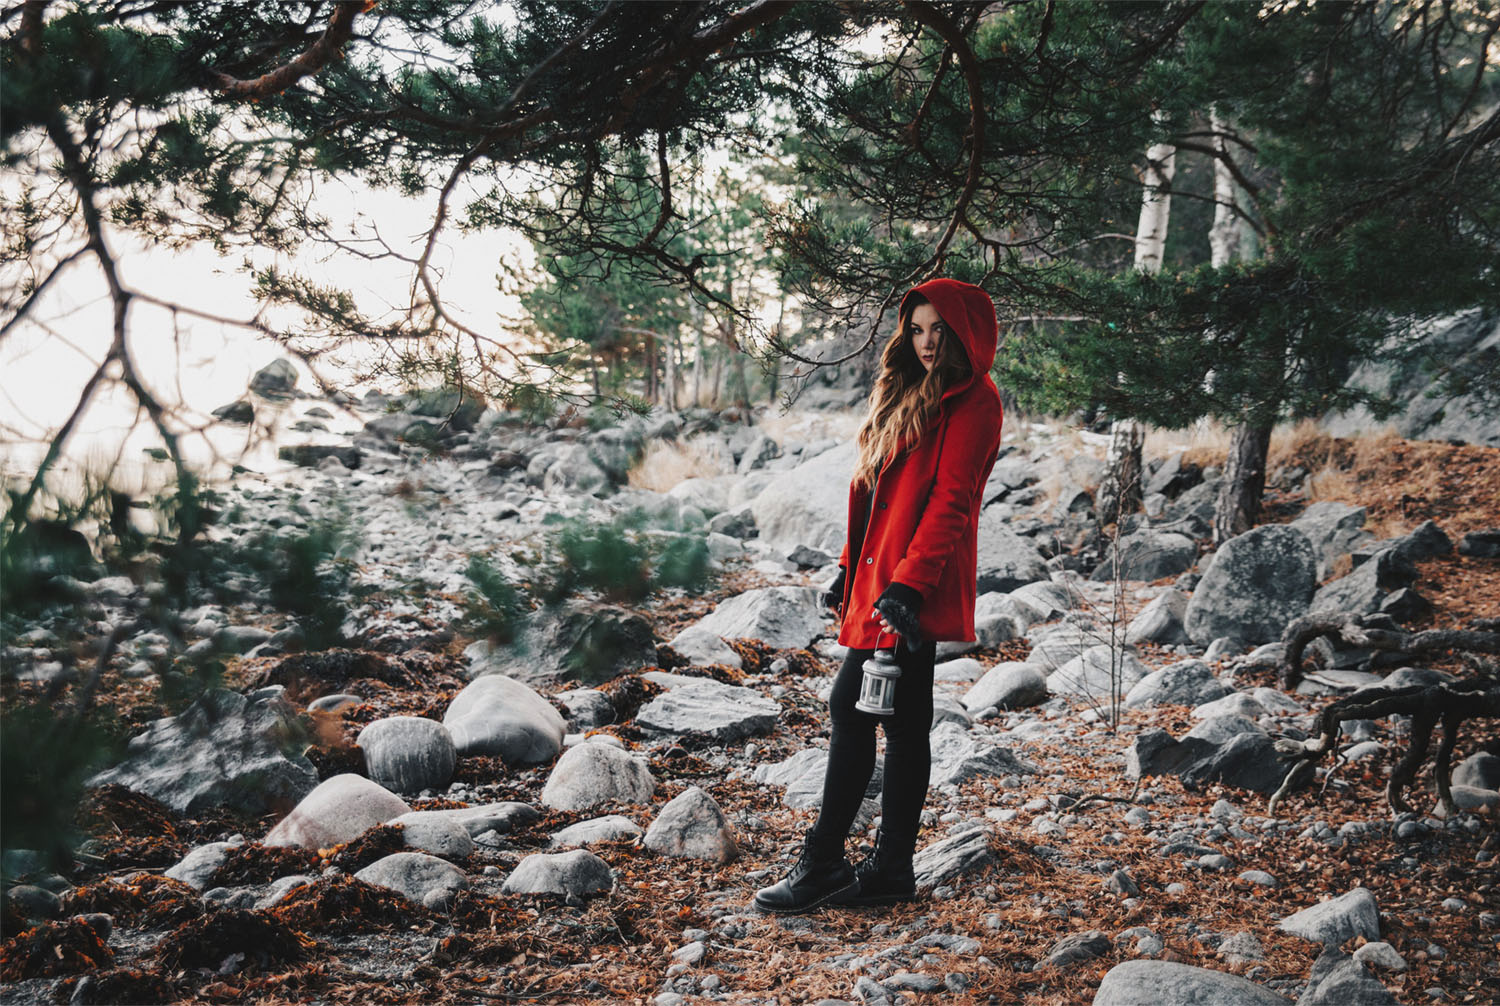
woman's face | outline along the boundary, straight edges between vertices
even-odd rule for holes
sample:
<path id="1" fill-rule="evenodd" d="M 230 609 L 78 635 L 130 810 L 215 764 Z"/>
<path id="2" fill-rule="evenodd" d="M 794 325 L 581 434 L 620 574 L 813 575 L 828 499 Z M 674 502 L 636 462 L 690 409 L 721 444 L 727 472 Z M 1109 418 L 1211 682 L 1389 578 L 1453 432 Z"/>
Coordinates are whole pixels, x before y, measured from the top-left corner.
<path id="1" fill-rule="evenodd" d="M 914 308 L 908 327 L 908 333 L 914 352 L 926 371 L 931 372 L 936 362 L 944 334 L 944 326 L 935 308 L 929 303 L 923 303 Z"/>

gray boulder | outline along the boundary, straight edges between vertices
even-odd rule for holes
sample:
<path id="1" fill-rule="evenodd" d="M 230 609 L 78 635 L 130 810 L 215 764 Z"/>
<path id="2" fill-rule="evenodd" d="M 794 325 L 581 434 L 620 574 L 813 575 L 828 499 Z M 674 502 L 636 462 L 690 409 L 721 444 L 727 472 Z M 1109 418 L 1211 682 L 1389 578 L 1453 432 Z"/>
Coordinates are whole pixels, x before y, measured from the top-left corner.
<path id="1" fill-rule="evenodd" d="M 328 458 L 335 458 L 344 468 L 352 470 L 359 468 L 363 458 L 363 453 L 359 447 L 348 445 L 324 445 L 303 444 L 278 447 L 277 458 L 299 467 L 318 468 Z"/>
<path id="2" fill-rule="evenodd" d="M 164 872 L 165 877 L 183 882 L 199 891 L 206 889 L 212 876 L 226 860 L 231 849 L 235 848 L 238 843 L 222 842 L 211 842 L 193 849 L 179 862 Z"/>
<path id="3" fill-rule="evenodd" d="M 549 776 L 541 795 L 543 805 L 558 810 L 572 811 L 583 810 L 605 803 L 637 804 L 647 802 L 655 789 L 655 781 L 648 766 L 636 756 L 607 744 L 583 743 L 568 749 L 557 762 Z"/>
<path id="4" fill-rule="evenodd" d="M 426 789 L 443 789 L 451 781 L 457 758 L 454 742 L 447 729 L 437 721 L 419 717 L 399 716 L 376 720 L 365 727 L 358 736 L 357 745 L 362 749 L 368 776 L 396 793 L 416 793 Z"/>
<path id="5" fill-rule="evenodd" d="M 1317 577 L 1320 582 L 1328 576 L 1335 561 L 1372 540 L 1374 536 L 1364 529 L 1368 508 L 1332 501 L 1320 501 L 1310 505 L 1289 525 L 1306 534 L 1313 548 L 1317 563 Z"/>
<path id="6" fill-rule="evenodd" d="M 1107 640 L 1107 631 L 1067 623 L 1041 630 L 1036 636 L 1025 661 L 1043 668 L 1049 674 Z"/>
<path id="7" fill-rule="evenodd" d="M 1104 977 L 1092 1001 L 1092 1006 L 1292 1006 L 1292 1000 L 1237 975 L 1173 962 L 1152 960 L 1132 960 L 1113 967 Z"/>
<path id="8" fill-rule="evenodd" d="M 932 763 L 929 778 L 929 785 L 957 784 L 972 778 L 982 776 L 995 777 L 1034 774 L 1038 771 L 1036 767 L 1018 757 L 1009 749 L 978 739 L 970 731 L 955 723 L 947 722 L 932 730 L 930 737 Z"/>
<path id="9" fill-rule="evenodd" d="M 1062 938 L 1055 943 L 1044 958 L 1036 966 L 1037 970 L 1047 967 L 1064 967 L 1105 956 L 1113 950 L 1113 944 L 1108 935 L 1098 929 L 1070 934 Z"/>
<path id="10" fill-rule="evenodd" d="M 1050 621 L 1061 617 L 1073 609 L 1075 602 L 1072 592 L 1065 586 L 1050 579 L 1045 579 L 1016 588 L 1010 592 L 1010 597 L 1031 606 L 1039 613 L 1035 621 Z"/>
<path id="11" fill-rule="evenodd" d="M 1165 645 L 1175 645 L 1190 642 L 1183 625 L 1190 597 L 1180 590 L 1169 589 L 1152 599 L 1128 624 L 1125 635 L 1125 641 L 1129 646 L 1145 642 L 1153 642 Z"/>
<path id="12" fill-rule="evenodd" d="M 217 408 L 210 415 L 223 422 L 239 425 L 247 425 L 254 421 L 255 414 L 252 402 L 242 399 Z"/>
<path id="13" fill-rule="evenodd" d="M 410 812 L 411 808 L 399 797 L 369 779 L 351 774 L 340 774 L 326 780 L 310 793 L 268 833 L 262 844 L 269 846 L 296 846 L 308 849 L 327 848 L 353 840 L 370 828 Z"/>
<path id="14" fill-rule="evenodd" d="M 1036 705 L 1046 700 L 1048 693 L 1046 676 L 1038 666 L 1022 662 L 1003 662 L 992 667 L 963 697 L 962 702 L 970 712 L 977 713 L 987 708 L 1014 709 Z"/>
<path id="15" fill-rule="evenodd" d="M 295 365 L 288 358 L 281 358 L 271 362 L 256 373 L 249 382 L 249 390 L 266 396 L 287 395 L 292 393 L 298 381 L 298 375 Z"/>
<path id="16" fill-rule="evenodd" d="M 1107 581 L 1115 579 L 1118 566 L 1120 579 L 1129 580 L 1152 581 L 1181 573 L 1192 567 L 1197 560 L 1197 545 L 1192 539 L 1184 535 L 1145 528 L 1120 538 L 1117 556 L 1113 549 L 1109 549 L 1105 559 L 1090 576 L 1094 581 Z"/>
<path id="17" fill-rule="evenodd" d="M 1287 770 L 1278 759 L 1272 738 L 1249 723 L 1249 729 L 1220 738 L 1189 734 L 1178 740 L 1160 728 L 1147 729 L 1138 735 L 1127 752 L 1126 774 L 1136 779 L 1157 775 L 1177 775 L 1188 787 L 1197 788 L 1216 782 L 1268 795 L 1279 788 Z"/>
<path id="18" fill-rule="evenodd" d="M 1306 535 L 1286 525 L 1262 525 L 1229 540 L 1217 550 L 1207 572 L 1194 590 L 1183 622 L 1192 641 L 1203 646 L 1220 637 L 1232 637 L 1251 644 L 1277 640 L 1288 623 L 1305 612 L 1316 582 L 1316 558 Z"/>
<path id="19" fill-rule="evenodd" d="M 581 848 L 567 852 L 547 854 L 542 853 L 525 856 L 502 885 L 502 892 L 508 894 L 556 894 L 571 898 L 581 898 L 611 890 L 615 881 L 608 864 L 593 853 Z"/>
<path id="20" fill-rule="evenodd" d="M 1416 568 L 1397 548 L 1389 548 L 1380 552 L 1346 576 L 1330 582 L 1317 590 L 1309 607 L 1309 612 L 1345 612 L 1357 614 L 1369 614 L 1379 611 L 1388 594 L 1410 586 L 1418 575 Z"/>
<path id="21" fill-rule="evenodd" d="M 1488 529 L 1480 531 L 1468 532 L 1460 541 L 1457 550 L 1460 555 L 1468 556 L 1474 558 L 1500 558 L 1500 529 Z"/>
<path id="22" fill-rule="evenodd" d="M 748 638 L 761 640 L 776 649 L 805 648 L 825 630 L 817 591 L 810 587 L 780 586 L 754 589 L 725 599 L 708 615 L 694 624 L 694 628 L 725 639 Z"/>
<path id="23" fill-rule="evenodd" d="M 742 658 L 725 641 L 720 635 L 695 624 L 683 629 L 667 644 L 696 667 L 717 664 L 739 669 L 743 666 Z"/>
<path id="24" fill-rule="evenodd" d="M 931 889 L 963 875 L 979 871 L 997 862 L 997 858 L 989 843 L 989 829 L 982 825 L 976 824 L 917 851 L 913 863 L 917 886 L 924 889 Z"/>
<path id="25" fill-rule="evenodd" d="M 1099 702 L 1107 702 L 1113 694 L 1125 695 L 1146 675 L 1146 669 L 1132 649 L 1098 645 L 1090 648 L 1058 668 L 1046 678 L 1049 694 L 1071 696 Z"/>
<path id="26" fill-rule="evenodd" d="M 413 811 L 393 819 L 388 823 L 401 826 L 403 842 L 406 848 L 449 859 L 464 859 L 475 850 L 472 838 L 465 826 L 450 815 L 440 811 Z"/>
<path id="27" fill-rule="evenodd" d="M 664 806 L 648 829 L 644 839 L 645 846 L 663 855 L 680 858 L 692 858 L 723 864 L 737 857 L 739 850 L 731 827 L 718 805 L 708 793 L 696 786 L 691 786 Z"/>
<path id="28" fill-rule="evenodd" d="M 414 903 L 433 909 L 445 908 L 458 892 L 468 888 L 469 882 L 463 871 L 445 860 L 419 852 L 402 852 L 387 856 L 357 872 L 355 878 L 371 885 L 396 891 Z"/>
<path id="29" fill-rule="evenodd" d="M 471 659 L 470 678 L 495 672 L 533 683 L 568 681 L 595 684 L 609 680 L 622 671 L 656 663 L 655 638 L 650 624 L 644 617 L 616 606 L 572 599 L 555 607 L 545 607 L 530 615 L 514 645 L 496 648 L 481 640 L 464 652 Z"/>
<path id="30" fill-rule="evenodd" d="M 643 830 L 632 820 L 621 815 L 608 815 L 603 817 L 582 821 L 561 830 L 552 837 L 549 844 L 553 849 L 589 845 L 597 842 L 612 841 L 624 838 L 638 838 L 643 835 Z"/>
<path id="31" fill-rule="evenodd" d="M 1167 704 L 1196 706 L 1228 695 L 1229 689 L 1219 681 L 1210 668 L 1201 661 L 1196 659 L 1177 662 L 1149 673 L 1133 686 L 1125 697 L 1126 707 L 1141 708 L 1153 705 Z"/>
<path id="32" fill-rule="evenodd" d="M 981 622 L 992 619 L 1005 618 L 1012 622 L 1017 633 L 1023 633 L 1033 625 L 1047 619 L 1050 614 L 1046 606 L 1030 603 L 1015 593 L 992 592 L 981 593 L 976 599 L 975 608 L 976 630 Z"/>
<path id="33" fill-rule="evenodd" d="M 1325 951 L 1313 964 L 1307 989 L 1298 1001 L 1297 1006 L 1399 1006 L 1399 1002 L 1385 986 L 1369 972 L 1363 963 L 1342 952 L 1330 949 Z"/>
<path id="34" fill-rule="evenodd" d="M 122 763 L 87 780 L 90 787 L 116 783 L 151 796 L 182 814 L 195 814 L 212 807 L 222 806 L 257 815 L 302 799 L 318 785 L 317 771 L 301 753 L 305 735 L 299 711 L 286 700 L 281 686 L 259 689 L 246 695 L 223 689 L 208 690 L 177 716 L 157 720 L 144 732 L 131 739 Z"/>
<path id="35" fill-rule="evenodd" d="M 506 675 L 488 674 L 475 679 L 454 698 L 444 716 L 443 724 L 452 737 L 456 751 L 461 755 L 498 755 L 511 764 L 533 764 L 548 761 L 561 750 L 566 730 L 566 723 L 556 709 L 532 688 Z"/>
<path id="36" fill-rule="evenodd" d="M 567 724 L 576 731 L 582 731 L 613 723 L 616 713 L 613 705 L 605 694 L 595 689 L 580 688 L 567 690 L 552 696 L 568 710 Z"/>
<path id="37" fill-rule="evenodd" d="M 403 818 L 442 818 L 462 828 L 472 837 L 489 832 L 506 833 L 531 824 L 539 819 L 540 813 L 528 804 L 506 801 L 472 806 L 408 813 Z"/>
<path id="38" fill-rule="evenodd" d="M 845 543 L 849 486 L 856 456 L 855 445 L 851 441 L 815 456 L 788 471 L 775 476 L 750 503 L 762 542 L 783 554 L 801 544 L 837 555 Z"/>
<path id="39" fill-rule="evenodd" d="M 610 489 L 612 484 L 609 475 L 596 463 L 587 447 L 579 444 L 569 444 L 557 448 L 555 460 L 546 468 L 542 478 L 542 487 L 545 492 L 556 495 L 582 495 L 595 494 Z"/>
<path id="40" fill-rule="evenodd" d="M 1357 887 L 1346 894 L 1330 899 L 1286 917 L 1277 926 L 1280 931 L 1314 942 L 1336 947 L 1352 937 L 1363 936 L 1370 941 L 1379 940 L 1379 914 L 1374 894 L 1365 887 Z"/>
<path id="41" fill-rule="evenodd" d="M 1048 580 L 1049 572 L 1045 560 L 1032 541 L 1017 534 L 1008 527 L 1007 520 L 997 508 L 991 507 L 981 512 L 978 524 L 977 563 L 977 588 L 980 593 L 993 592 L 1009 592 L 1030 583 Z"/>
<path id="42" fill-rule="evenodd" d="M 779 703 L 752 689 L 729 685 L 708 679 L 699 679 L 671 688 L 639 709 L 635 718 L 637 725 L 649 732 L 671 736 L 702 735 L 724 743 L 775 729 L 781 710 Z"/>
<path id="43" fill-rule="evenodd" d="M 1486 752 L 1479 752 L 1462 760 L 1453 768 L 1451 780 L 1454 786 L 1464 786 L 1486 790 L 1500 790 L 1500 757 Z"/>

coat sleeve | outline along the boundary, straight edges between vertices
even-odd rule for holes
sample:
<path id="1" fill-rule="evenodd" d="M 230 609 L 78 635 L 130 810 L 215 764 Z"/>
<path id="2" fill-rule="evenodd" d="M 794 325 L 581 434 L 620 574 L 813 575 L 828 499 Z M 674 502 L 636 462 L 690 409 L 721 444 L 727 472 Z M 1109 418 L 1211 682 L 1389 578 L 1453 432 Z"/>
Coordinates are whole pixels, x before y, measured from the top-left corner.
<path id="1" fill-rule="evenodd" d="M 983 488 L 984 475 L 996 457 L 1003 414 L 998 399 L 980 394 L 960 403 L 948 419 L 943 436 L 935 480 L 924 511 L 906 552 L 896 567 L 891 580 L 911 587 L 926 596 L 936 586 L 960 539 L 976 518 L 973 512 Z"/>

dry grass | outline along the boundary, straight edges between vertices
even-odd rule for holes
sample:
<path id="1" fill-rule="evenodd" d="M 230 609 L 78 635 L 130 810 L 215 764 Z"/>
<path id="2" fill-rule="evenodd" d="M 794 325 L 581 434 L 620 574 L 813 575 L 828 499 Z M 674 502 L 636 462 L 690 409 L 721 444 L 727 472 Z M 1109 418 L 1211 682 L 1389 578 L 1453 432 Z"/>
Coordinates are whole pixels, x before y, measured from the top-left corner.
<path id="1" fill-rule="evenodd" d="M 733 471 L 732 459 L 719 442 L 695 438 L 684 442 L 652 441 L 642 458 L 629 473 L 628 482 L 632 487 L 665 493 L 688 478 L 722 475 Z"/>
<path id="2" fill-rule="evenodd" d="M 1204 467 L 1211 465 L 1222 465 L 1230 444 L 1230 430 L 1221 423 L 1213 420 L 1204 420 L 1188 428 L 1172 430 L 1148 426 L 1142 454 L 1148 458 L 1168 456 L 1177 451 L 1184 451 L 1184 462 Z"/>
<path id="3" fill-rule="evenodd" d="M 759 425 L 762 431 L 779 443 L 793 440 L 809 443 L 826 439 L 833 439 L 842 442 L 853 440 L 865 415 L 862 409 L 822 410 L 805 413 L 787 413 L 773 412 L 760 420 Z"/>

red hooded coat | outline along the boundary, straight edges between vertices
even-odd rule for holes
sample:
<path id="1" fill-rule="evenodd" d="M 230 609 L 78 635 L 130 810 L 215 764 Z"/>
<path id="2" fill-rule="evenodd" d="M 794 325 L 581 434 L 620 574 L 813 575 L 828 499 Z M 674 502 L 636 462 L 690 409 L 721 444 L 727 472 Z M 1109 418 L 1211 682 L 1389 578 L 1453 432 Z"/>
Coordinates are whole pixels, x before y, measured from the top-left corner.
<path id="1" fill-rule="evenodd" d="M 839 643 L 856 649 L 876 648 L 880 629 L 878 616 L 872 616 L 873 604 L 892 581 L 908 586 L 922 595 L 919 624 L 924 640 L 973 640 L 977 563 L 977 525 L 983 490 L 999 450 L 1003 413 L 998 391 L 989 375 L 997 347 L 998 327 L 993 301 L 979 287 L 951 279 L 937 279 L 921 284 L 907 294 L 922 294 L 963 346 L 972 368 L 972 377 L 945 392 L 932 425 L 911 449 L 897 452 L 883 467 L 872 491 L 851 484 L 848 508 L 848 538 L 839 562 L 847 569 Z M 884 635 L 878 643 L 891 646 L 892 637 Z"/>

